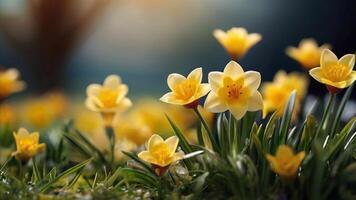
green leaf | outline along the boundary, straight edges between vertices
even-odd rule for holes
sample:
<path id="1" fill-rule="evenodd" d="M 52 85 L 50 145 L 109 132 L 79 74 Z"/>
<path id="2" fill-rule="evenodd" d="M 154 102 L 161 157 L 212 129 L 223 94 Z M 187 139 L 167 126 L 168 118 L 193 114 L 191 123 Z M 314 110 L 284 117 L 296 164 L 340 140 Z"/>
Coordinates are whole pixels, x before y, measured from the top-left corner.
<path id="1" fill-rule="evenodd" d="M 144 162 L 135 154 L 131 152 L 122 151 L 122 153 L 129 157 L 130 158 L 135 161 L 139 164 L 145 169 L 149 172 L 150 172 L 155 175 L 156 174 L 154 170 L 153 170 L 151 166 L 150 166 Z"/>
<path id="2" fill-rule="evenodd" d="M 279 143 L 280 144 L 284 144 L 286 143 L 287 135 L 290 124 L 292 117 L 294 107 L 296 99 L 296 91 L 294 90 L 291 94 L 289 98 L 288 102 L 286 105 L 282 119 L 279 136 L 280 134 Z"/>
<path id="3" fill-rule="evenodd" d="M 149 174 L 145 173 L 144 172 L 129 168 L 120 168 L 118 173 L 119 173 L 120 176 L 124 177 L 124 179 L 130 183 L 138 183 L 151 187 L 158 187 L 158 184 L 159 182 L 156 177 Z"/>
<path id="4" fill-rule="evenodd" d="M 189 153 L 193 152 L 192 148 L 187 140 L 180 130 L 170 118 L 167 114 L 166 116 L 170 124 L 174 131 L 175 135 L 179 138 L 179 142 L 180 146 L 185 153 Z"/>
<path id="5" fill-rule="evenodd" d="M 62 178 L 63 178 L 71 174 L 75 173 L 83 168 L 88 164 L 91 162 L 92 158 L 89 159 L 84 161 L 70 168 L 63 172 L 59 175 L 50 180 L 49 182 L 40 188 L 40 192 L 44 192 L 49 188 L 55 183 Z"/>

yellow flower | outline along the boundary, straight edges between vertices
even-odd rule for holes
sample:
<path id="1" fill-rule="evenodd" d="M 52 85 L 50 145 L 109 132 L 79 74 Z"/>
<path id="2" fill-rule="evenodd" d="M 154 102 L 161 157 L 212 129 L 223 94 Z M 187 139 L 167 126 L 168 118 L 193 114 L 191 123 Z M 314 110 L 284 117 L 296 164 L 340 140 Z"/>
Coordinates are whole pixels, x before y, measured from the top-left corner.
<path id="1" fill-rule="evenodd" d="M 156 171 L 157 175 L 162 175 L 168 166 L 177 161 L 183 159 L 185 153 L 181 152 L 176 152 L 176 151 L 179 141 L 178 137 L 174 136 L 172 136 L 165 140 L 163 140 L 161 136 L 154 134 L 156 135 L 152 135 L 147 144 L 147 151 L 143 151 L 137 155 L 139 158 L 147 162 L 152 164 Z"/>
<path id="2" fill-rule="evenodd" d="M 103 85 L 97 84 L 92 84 L 87 87 L 87 94 L 86 105 L 88 109 L 98 112 L 102 113 L 107 125 L 110 125 L 112 120 L 114 116 L 117 111 L 123 111 L 130 107 L 132 104 L 131 100 L 125 96 L 128 94 L 128 88 L 126 84 L 123 84 L 120 77 L 116 75 L 109 75 L 104 81 Z"/>
<path id="3" fill-rule="evenodd" d="M 309 39 L 304 39 L 299 43 L 299 47 L 298 48 L 294 47 L 288 47 L 286 50 L 287 55 L 292 58 L 299 62 L 301 65 L 307 69 L 310 69 L 319 66 L 320 61 L 321 53 L 324 49 L 329 49 L 332 47 L 328 44 L 324 44 L 319 47 L 316 41 L 313 39 L 307 38 Z"/>
<path id="4" fill-rule="evenodd" d="M 278 71 L 274 78 L 273 82 L 267 82 L 263 84 L 262 91 L 264 101 L 263 116 L 264 118 L 269 112 L 276 111 L 276 113 L 279 117 L 283 115 L 283 112 L 286 105 L 292 92 L 295 90 L 297 94 L 297 97 L 293 114 L 293 119 L 296 119 L 302 99 L 305 97 L 308 85 L 308 79 L 302 74 L 295 72 L 290 73 L 286 75 L 286 72 L 281 70 L 282 71 Z"/>
<path id="5" fill-rule="evenodd" d="M 282 145 L 278 147 L 277 151 L 276 156 L 273 156 L 269 154 L 266 155 L 267 160 L 270 162 L 272 170 L 284 179 L 288 180 L 294 178 L 296 175 L 299 167 L 305 156 L 305 152 L 304 151 L 297 153 L 299 154 L 294 154 L 293 149 L 286 145 Z"/>
<path id="6" fill-rule="evenodd" d="M 248 51 L 250 48 L 260 41 L 262 37 L 260 34 L 256 33 L 248 34 L 248 33 L 245 28 L 240 27 L 238 28 L 234 27 L 229 30 L 226 32 L 222 31 L 224 30 L 218 29 L 214 30 L 213 34 L 214 36 L 225 49 L 228 53 L 230 57 L 232 60 L 236 60 L 243 57 Z"/>
<path id="7" fill-rule="evenodd" d="M 223 72 L 209 72 L 209 83 L 212 90 L 207 97 L 204 107 L 209 111 L 215 113 L 226 112 L 224 111 L 228 110 L 233 114 L 236 119 L 240 119 L 244 116 L 247 111 L 254 111 L 261 110 L 263 106 L 263 102 L 261 94 L 257 90 L 260 85 L 261 79 L 260 73 L 253 71 L 244 72 L 242 68 L 237 62 L 231 61 L 226 66 Z"/>
<path id="8" fill-rule="evenodd" d="M 22 81 L 20 81 L 18 80 L 19 74 L 18 70 L 12 68 L 4 71 L 2 71 L 0 69 L 0 99 L 4 98 L 8 96 L 13 93 L 21 91 L 25 88 L 25 83 Z"/>
<path id="9" fill-rule="evenodd" d="M 333 89 L 337 90 L 345 88 L 351 85 L 356 79 L 356 71 L 352 71 L 355 64 L 355 55 L 351 54 L 345 55 L 339 59 L 337 57 L 331 50 L 325 49 L 322 53 L 320 61 L 320 67 L 314 68 L 309 71 L 310 75 L 315 79 L 321 83 L 325 84 L 328 88 L 331 93 Z"/>
<path id="10" fill-rule="evenodd" d="M 56 118 L 60 118 L 63 117 L 66 111 L 69 104 L 69 102 L 67 98 L 63 92 L 57 91 L 53 91 L 48 93 L 43 97 L 48 103 L 48 104 L 53 111 L 54 114 Z"/>
<path id="11" fill-rule="evenodd" d="M 15 111 L 13 109 L 10 105 L 9 105 L 4 104 L 0 105 L 0 126 L 3 125 L 13 125 L 15 123 L 16 117 Z"/>
<path id="12" fill-rule="evenodd" d="M 23 115 L 22 117 L 24 121 L 33 127 L 37 129 L 41 129 L 49 127 L 55 120 L 55 115 L 54 111 L 51 107 L 51 105 L 45 98 L 39 97 L 27 101 L 24 105 L 23 110 Z"/>
<path id="13" fill-rule="evenodd" d="M 188 107 L 193 108 L 197 106 L 197 101 L 202 97 L 206 95 L 210 90 L 209 84 L 201 84 L 202 78 L 202 68 L 195 68 L 187 77 L 187 78 L 179 74 L 174 73 L 169 75 L 167 79 L 167 83 L 172 92 L 170 92 L 161 97 L 160 100 L 167 103 L 179 105 L 183 105 Z"/>
<path id="14" fill-rule="evenodd" d="M 23 161 L 27 161 L 37 154 L 41 152 L 45 149 L 45 144 L 39 144 L 39 134 L 40 133 L 36 132 L 30 134 L 26 129 L 22 128 L 20 128 L 18 132 L 14 132 L 14 136 L 16 144 L 17 151 L 12 153 L 12 155 L 16 157 L 19 160 Z"/>

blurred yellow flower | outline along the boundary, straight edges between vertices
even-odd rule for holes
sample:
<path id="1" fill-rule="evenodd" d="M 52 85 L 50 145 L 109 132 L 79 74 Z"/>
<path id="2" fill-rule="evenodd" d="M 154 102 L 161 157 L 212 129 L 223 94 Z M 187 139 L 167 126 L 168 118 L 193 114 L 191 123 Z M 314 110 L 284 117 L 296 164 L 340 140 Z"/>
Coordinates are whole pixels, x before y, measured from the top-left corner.
<path id="1" fill-rule="evenodd" d="M 236 61 L 238 59 L 242 58 L 249 50 L 252 47 L 262 39 L 261 35 L 257 33 L 253 33 L 249 34 L 248 33 L 246 29 L 241 27 L 235 28 L 237 27 L 234 27 L 229 30 L 225 32 L 223 30 L 219 29 L 214 30 L 213 34 L 214 36 L 225 49 L 228 53 L 231 59 Z"/>
<path id="2" fill-rule="evenodd" d="M 262 91 L 264 102 L 263 113 L 263 117 L 266 117 L 269 112 L 276 111 L 277 116 L 282 116 L 285 107 L 289 99 L 289 97 L 294 90 L 296 89 L 297 97 L 293 114 L 293 119 L 296 119 L 302 99 L 305 97 L 307 91 L 308 83 L 308 79 L 302 74 L 294 72 L 288 74 L 284 71 L 280 69 L 275 76 L 273 82 L 267 82 L 263 84 Z"/>
<path id="3" fill-rule="evenodd" d="M 23 107 L 22 118 L 24 122 L 28 124 L 37 129 L 41 129 L 49 127 L 54 121 L 55 119 L 55 115 L 54 111 L 50 106 L 49 102 L 45 99 L 40 97 L 32 99 L 31 99 L 26 102 L 25 103 Z"/>
<path id="4" fill-rule="evenodd" d="M 269 154 L 266 155 L 267 160 L 270 162 L 272 170 L 276 173 L 281 177 L 286 180 L 294 178 L 296 175 L 299 167 L 305 156 L 305 152 L 304 151 L 297 153 L 299 154 L 294 154 L 293 149 L 286 145 L 280 145 L 277 150 L 276 155 L 277 156 L 273 156 Z"/>
<path id="5" fill-rule="evenodd" d="M 38 132 L 34 132 L 30 134 L 26 129 L 22 128 L 20 128 L 18 132 L 13 132 L 16 144 L 17 151 L 12 153 L 12 156 L 14 156 L 19 160 L 23 161 L 27 161 L 37 154 L 41 152 L 45 149 L 45 144 L 39 144 L 39 134 Z"/>
<path id="6" fill-rule="evenodd" d="M 337 57 L 331 50 L 325 49 L 322 53 L 320 61 L 320 67 L 314 68 L 309 71 L 310 75 L 315 79 L 321 83 L 325 84 L 328 88 L 331 93 L 334 93 L 341 89 L 345 88 L 351 85 L 356 79 L 356 71 L 352 70 L 355 64 L 355 55 L 351 54 L 345 55 L 339 59 Z"/>
<path id="7" fill-rule="evenodd" d="M 161 97 L 160 100 L 166 103 L 174 104 L 179 105 L 183 105 L 189 108 L 195 108 L 198 104 L 198 100 L 202 97 L 206 95 L 210 90 L 209 84 L 201 84 L 202 78 L 202 68 L 195 68 L 187 77 L 187 78 L 179 74 L 175 73 L 170 74 L 167 79 L 167 83 L 172 92 L 170 92 Z"/>
<path id="8" fill-rule="evenodd" d="M 15 123 L 16 117 L 15 111 L 13 110 L 12 106 L 5 104 L 0 105 L 0 126 L 3 125 L 13 125 Z"/>
<path id="9" fill-rule="evenodd" d="M 155 170 L 158 175 L 162 175 L 167 168 L 168 166 L 177 161 L 183 159 L 185 153 L 181 152 L 176 152 L 176 151 L 179 141 L 178 137 L 174 136 L 172 136 L 165 140 L 163 140 L 161 136 L 154 134 L 156 135 L 152 135 L 147 144 L 147 151 L 143 151 L 137 155 L 139 158 L 147 162 L 152 164 Z"/>
<path id="10" fill-rule="evenodd" d="M 124 138 L 123 138 L 116 140 L 115 151 L 115 160 L 126 160 L 128 157 L 122 153 L 122 151 L 131 152 L 138 148 L 137 144 L 136 144 L 129 140 Z"/>
<path id="11" fill-rule="evenodd" d="M 103 85 L 97 84 L 90 84 L 87 88 L 87 98 L 85 103 L 88 109 L 98 112 L 102 113 L 107 125 L 111 124 L 112 119 L 117 111 L 123 111 L 130 107 L 132 104 L 131 100 L 125 96 L 128 94 L 128 88 L 126 84 L 123 84 L 120 77 L 116 75 L 109 75 L 104 81 Z"/>
<path id="12" fill-rule="evenodd" d="M 19 81 L 18 78 L 19 78 L 19 74 L 18 70 L 12 68 L 2 71 L 0 69 L 0 100 L 8 96 L 13 93 L 21 91 L 25 88 L 25 84 L 23 81 Z"/>
<path id="13" fill-rule="evenodd" d="M 309 69 L 319 66 L 320 61 L 321 53 L 324 49 L 331 49 L 331 46 L 328 44 L 324 44 L 319 47 L 317 43 L 314 39 L 308 38 L 307 39 L 303 39 L 299 44 L 298 48 L 294 47 L 288 47 L 286 50 L 286 54 L 300 63 L 304 68 Z"/>
<path id="14" fill-rule="evenodd" d="M 114 122 L 114 125 L 113 125 L 115 133 L 116 134 L 118 139 L 124 138 L 127 139 L 133 143 L 137 145 L 141 145 L 145 143 L 150 137 L 153 133 L 150 127 L 136 119 L 129 116 L 130 117 L 122 117 L 118 119 L 116 119 L 117 123 Z"/>
<path id="15" fill-rule="evenodd" d="M 247 111 L 257 111 L 263 109 L 263 102 L 261 94 L 256 90 L 260 87 L 261 78 L 260 73 L 253 71 L 244 72 L 242 68 L 237 62 L 231 61 L 226 66 L 223 72 L 209 72 L 209 83 L 212 90 L 209 94 L 205 102 L 204 107 L 209 111 L 215 113 L 226 112 L 224 111 L 228 110 L 233 114 L 236 119 L 240 119 L 244 116 Z"/>
<path id="16" fill-rule="evenodd" d="M 43 98 L 47 100 L 49 107 L 50 105 L 50 109 L 52 109 L 55 116 L 57 118 L 63 117 L 69 105 L 69 102 L 67 98 L 63 92 L 57 91 L 53 91 L 46 94 L 45 94 Z"/>

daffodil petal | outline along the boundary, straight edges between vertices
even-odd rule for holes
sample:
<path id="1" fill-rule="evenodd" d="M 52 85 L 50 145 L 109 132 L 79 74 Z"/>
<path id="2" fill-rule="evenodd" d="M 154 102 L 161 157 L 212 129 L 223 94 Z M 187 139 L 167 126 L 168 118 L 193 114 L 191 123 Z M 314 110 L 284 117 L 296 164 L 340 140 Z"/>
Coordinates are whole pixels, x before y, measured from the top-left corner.
<path id="1" fill-rule="evenodd" d="M 320 67 L 316 67 L 316 68 L 311 69 L 309 72 L 310 75 L 315 79 L 320 82 L 323 82 L 321 81 L 322 77 L 321 69 Z"/>
<path id="2" fill-rule="evenodd" d="M 211 86 L 212 91 L 214 91 L 215 93 L 219 93 L 218 92 L 221 87 L 223 83 L 223 79 L 224 75 L 222 72 L 212 71 L 214 72 L 210 72 L 208 76 L 210 86 Z"/>
<path id="3" fill-rule="evenodd" d="M 242 68 L 238 63 L 234 61 L 230 61 L 226 66 L 224 69 L 224 75 L 232 77 L 232 79 L 236 79 L 240 77 L 240 76 L 244 74 L 244 72 Z"/>
<path id="4" fill-rule="evenodd" d="M 321 78 L 321 82 L 327 85 L 333 86 L 337 88 L 341 88 L 339 89 L 347 87 L 347 83 L 346 81 L 334 82 L 324 78 Z"/>
<path id="5" fill-rule="evenodd" d="M 249 71 L 245 73 L 244 79 L 244 83 L 245 87 L 248 87 L 251 91 L 255 91 L 259 88 L 261 81 L 261 76 L 259 72 L 253 71 Z"/>
<path id="6" fill-rule="evenodd" d="M 221 40 L 225 39 L 226 38 L 226 34 L 223 30 L 219 29 L 217 29 L 213 31 L 213 34 L 216 39 L 220 41 Z"/>
<path id="7" fill-rule="evenodd" d="M 87 96 L 97 96 L 99 94 L 100 90 L 102 87 L 101 85 L 97 84 L 90 84 L 87 88 Z"/>
<path id="8" fill-rule="evenodd" d="M 248 42 L 247 47 L 249 48 L 253 46 L 260 41 L 261 41 L 262 37 L 260 34 L 256 33 L 251 33 L 253 34 L 249 34 L 247 37 Z"/>
<path id="9" fill-rule="evenodd" d="M 205 109 L 207 109 L 209 111 L 214 113 L 218 113 L 223 112 L 227 110 L 227 107 L 225 103 L 221 101 L 217 95 L 213 92 L 210 92 L 207 97 L 204 104 Z"/>
<path id="10" fill-rule="evenodd" d="M 246 113 L 248 109 L 248 106 L 246 105 L 234 104 L 230 104 L 232 105 L 228 105 L 228 109 L 234 117 L 238 120 L 240 120 Z"/>
<path id="11" fill-rule="evenodd" d="M 202 79 L 202 68 L 200 67 L 201 68 L 197 68 L 192 71 L 187 77 L 187 79 L 193 80 L 197 82 L 197 83 L 201 83 Z"/>
<path id="12" fill-rule="evenodd" d="M 109 77 L 108 75 L 104 81 L 103 86 L 111 89 L 116 89 L 121 83 L 122 82 L 120 77 L 117 75 L 109 75 Z"/>
<path id="13" fill-rule="evenodd" d="M 355 64 L 355 55 L 353 54 L 347 54 L 345 55 L 339 59 L 338 63 L 341 65 L 346 66 L 350 68 L 350 70 L 352 70 Z"/>
<path id="14" fill-rule="evenodd" d="M 181 75 L 176 73 L 173 73 L 169 75 L 167 79 L 167 83 L 169 87 L 173 92 L 175 87 L 175 86 L 180 84 L 181 83 L 187 79 L 185 77 Z"/>
<path id="15" fill-rule="evenodd" d="M 200 93 L 199 98 L 206 95 L 210 90 L 211 90 L 210 85 L 205 83 L 206 84 L 201 84 L 200 87 Z"/>
<path id="16" fill-rule="evenodd" d="M 320 65 L 322 67 L 327 67 L 331 65 L 335 65 L 338 61 L 338 59 L 336 55 L 331 51 L 328 49 L 324 49 L 322 52 L 321 56 Z"/>
<path id="17" fill-rule="evenodd" d="M 172 136 L 170 137 L 163 142 L 166 143 L 168 146 L 170 150 L 169 155 L 172 156 L 175 152 L 177 148 L 179 141 L 178 137 L 176 136 Z"/>
<path id="18" fill-rule="evenodd" d="M 255 91 L 252 95 L 248 102 L 248 110 L 251 111 L 257 111 L 263 109 L 263 99 L 261 94 L 259 93 L 261 92 Z"/>
<path id="19" fill-rule="evenodd" d="M 152 135 L 148 141 L 147 148 L 149 152 L 150 150 L 151 149 L 155 147 L 153 146 L 157 146 L 156 145 L 164 142 L 163 138 L 160 136 L 156 134 L 155 134 L 153 135 Z"/>

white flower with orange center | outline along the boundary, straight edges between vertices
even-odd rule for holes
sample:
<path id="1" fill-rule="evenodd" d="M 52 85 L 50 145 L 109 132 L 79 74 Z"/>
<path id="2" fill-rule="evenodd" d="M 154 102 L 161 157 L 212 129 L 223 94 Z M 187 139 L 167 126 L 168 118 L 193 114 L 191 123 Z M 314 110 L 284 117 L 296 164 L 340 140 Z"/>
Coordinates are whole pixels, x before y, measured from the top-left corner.
<path id="1" fill-rule="evenodd" d="M 214 113 L 219 113 L 224 112 L 228 110 L 233 114 L 236 119 L 240 119 L 244 116 L 247 111 L 257 111 L 263 109 L 263 102 L 261 94 L 256 90 L 260 87 L 261 78 L 260 73 L 253 71 L 244 72 L 242 68 L 237 62 L 231 61 L 226 66 L 223 72 L 209 72 L 209 83 L 211 87 L 212 91 L 208 95 L 204 105 L 207 110 Z"/>
<path id="2" fill-rule="evenodd" d="M 178 105 L 182 105 L 193 108 L 197 106 L 197 101 L 202 97 L 206 95 L 210 90 L 209 84 L 201 83 L 202 79 L 202 68 L 196 68 L 186 77 L 179 74 L 175 73 L 170 74 L 167 79 L 167 83 L 171 91 L 160 98 L 161 101 L 172 104 Z"/>
<path id="3" fill-rule="evenodd" d="M 214 36 L 225 49 L 228 53 L 230 57 L 232 60 L 236 60 L 243 57 L 250 49 L 251 48 L 260 41 L 262 37 L 261 35 L 257 33 L 253 33 L 249 34 L 248 33 L 246 29 L 241 27 L 235 28 L 237 27 L 234 27 L 229 30 L 225 32 L 223 30 L 219 29 L 214 30 L 213 34 Z"/>
<path id="4" fill-rule="evenodd" d="M 320 61 L 320 67 L 314 68 L 309 71 L 310 75 L 315 79 L 321 83 L 325 84 L 328 88 L 330 92 L 334 93 L 341 89 L 348 87 L 356 80 L 356 71 L 352 70 L 355 64 L 355 55 L 351 54 L 345 55 L 339 59 L 337 57 L 331 50 L 325 49 L 322 53 Z"/>

